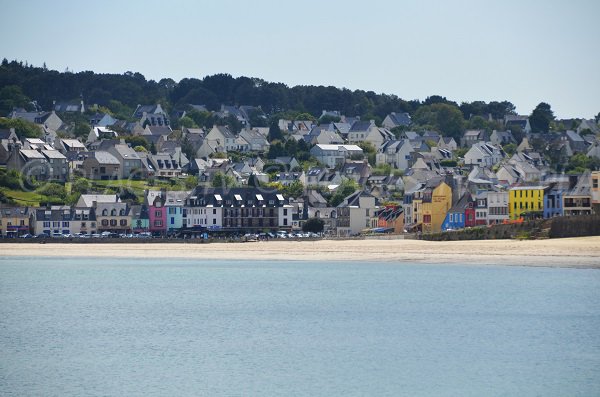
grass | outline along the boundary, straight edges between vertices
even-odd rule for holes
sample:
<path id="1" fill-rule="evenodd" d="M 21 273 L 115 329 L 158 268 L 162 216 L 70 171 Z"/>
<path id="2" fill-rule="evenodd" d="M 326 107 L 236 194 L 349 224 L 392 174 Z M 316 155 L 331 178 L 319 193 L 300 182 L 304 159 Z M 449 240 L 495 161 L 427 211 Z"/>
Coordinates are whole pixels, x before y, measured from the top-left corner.
<path id="1" fill-rule="evenodd" d="M 13 199 L 17 205 L 26 206 L 39 206 L 40 201 L 42 201 L 47 197 L 32 191 L 26 191 L 10 190 L 5 188 L 1 188 L 4 194 L 9 198 Z"/>

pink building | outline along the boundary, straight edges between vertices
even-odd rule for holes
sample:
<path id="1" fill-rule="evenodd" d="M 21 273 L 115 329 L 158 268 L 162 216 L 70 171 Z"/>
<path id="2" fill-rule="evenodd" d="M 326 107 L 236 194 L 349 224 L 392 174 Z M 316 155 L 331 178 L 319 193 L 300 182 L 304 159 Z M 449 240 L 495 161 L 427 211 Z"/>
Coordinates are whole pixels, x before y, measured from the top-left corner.
<path id="1" fill-rule="evenodd" d="M 165 235 L 167 230 L 167 210 L 164 205 L 166 200 L 166 192 L 162 191 L 150 191 L 147 195 L 149 218 L 149 231 L 153 234 L 158 234 Z"/>

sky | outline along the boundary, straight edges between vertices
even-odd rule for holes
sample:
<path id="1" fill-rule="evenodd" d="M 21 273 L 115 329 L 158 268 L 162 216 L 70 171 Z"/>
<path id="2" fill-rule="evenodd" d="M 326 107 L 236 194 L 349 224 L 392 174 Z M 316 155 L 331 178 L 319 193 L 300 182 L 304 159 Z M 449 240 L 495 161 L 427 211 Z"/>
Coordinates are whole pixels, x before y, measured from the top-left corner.
<path id="1" fill-rule="evenodd" d="M 316 1 L 256 0 L 252 1 L 202 0 L 140 1 L 0 0 L 0 6 L 5 17 L 0 25 L 0 57 L 41 66 L 44 62 L 49 69 L 109 73 L 140 72 L 148 79 L 173 78 L 176 82 L 184 78 L 199 78 L 218 73 L 259 78 L 288 85 L 322 85 L 392 94 L 408 100 L 440 95 L 457 102 L 507 100 L 515 104 L 518 114 L 529 114 L 541 102 L 549 103 L 558 118 L 591 118 L 600 113 L 600 0 L 428 0 Z"/>

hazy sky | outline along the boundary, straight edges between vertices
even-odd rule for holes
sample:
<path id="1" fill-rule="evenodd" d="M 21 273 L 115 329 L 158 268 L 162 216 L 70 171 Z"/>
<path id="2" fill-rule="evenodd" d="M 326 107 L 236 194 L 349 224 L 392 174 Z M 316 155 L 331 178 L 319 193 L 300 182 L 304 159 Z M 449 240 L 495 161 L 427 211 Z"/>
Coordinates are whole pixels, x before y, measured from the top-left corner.
<path id="1" fill-rule="evenodd" d="M 140 72 L 148 79 L 198 77 L 219 73 L 260 78 L 289 85 L 330 85 L 397 95 L 404 99 L 423 99 L 431 95 L 441 95 L 457 102 L 479 100 L 508 100 L 515 104 L 519 113 L 528 115 L 540 101 L 549 102 L 557 117 L 594 117 L 600 109 L 600 0 L 510 0 L 494 1 L 456 0 L 452 1 L 394 0 L 346 1 L 308 0 L 290 2 L 283 0 L 226 1 L 222 0 L 121 1 L 50 1 L 0 0 L 3 18 L 0 28 L 0 56 L 25 61 L 40 67 L 45 61 L 49 69 L 109 73 Z"/>

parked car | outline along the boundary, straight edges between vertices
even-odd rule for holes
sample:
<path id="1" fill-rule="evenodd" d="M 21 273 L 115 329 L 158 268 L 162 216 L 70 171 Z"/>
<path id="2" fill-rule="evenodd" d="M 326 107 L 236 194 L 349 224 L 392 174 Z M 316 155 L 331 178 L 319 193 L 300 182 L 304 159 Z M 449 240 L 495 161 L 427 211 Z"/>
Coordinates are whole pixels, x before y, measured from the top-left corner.
<path id="1" fill-rule="evenodd" d="M 18 237 L 20 238 L 29 239 L 29 238 L 33 238 L 34 236 L 28 233 L 24 234 Z"/>
<path id="2" fill-rule="evenodd" d="M 50 237 L 49 234 L 45 233 L 40 233 L 34 237 L 39 238 L 48 238 Z"/>

